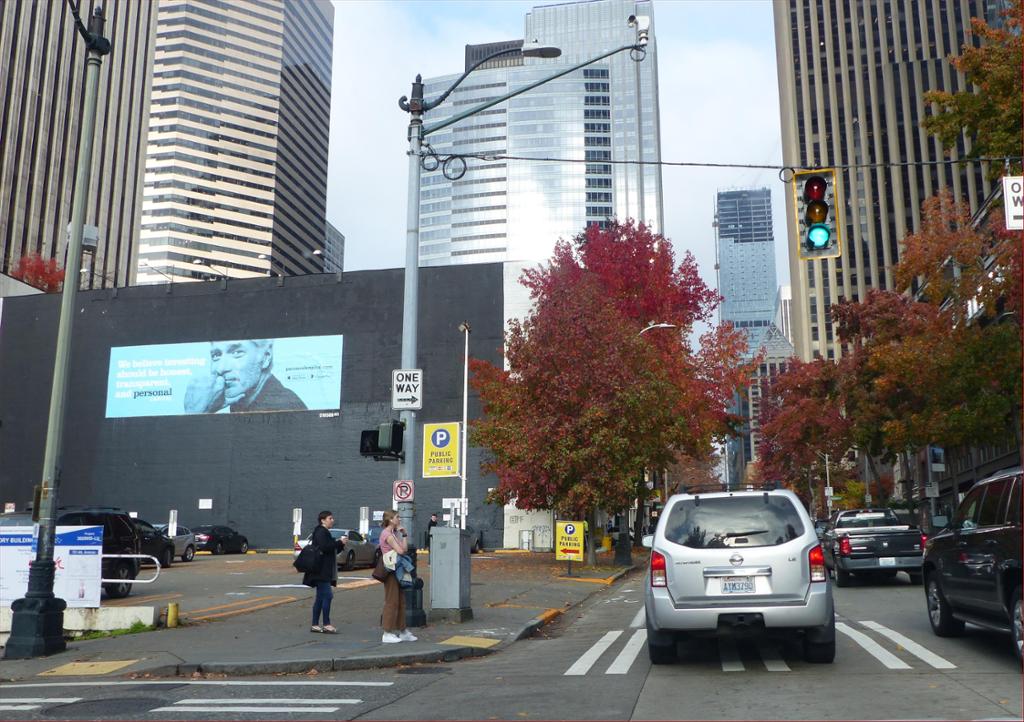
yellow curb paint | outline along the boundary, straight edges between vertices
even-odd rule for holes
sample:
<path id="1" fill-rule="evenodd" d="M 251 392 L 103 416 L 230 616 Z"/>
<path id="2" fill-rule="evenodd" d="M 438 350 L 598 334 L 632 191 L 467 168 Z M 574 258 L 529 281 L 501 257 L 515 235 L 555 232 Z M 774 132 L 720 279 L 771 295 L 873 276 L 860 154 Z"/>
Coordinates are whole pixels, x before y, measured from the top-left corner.
<path id="1" fill-rule="evenodd" d="M 92 662 L 76 662 L 68 663 L 47 671 L 42 672 L 37 676 L 67 676 L 90 675 L 101 675 L 111 673 L 137 662 L 139 660 L 122 660 L 120 661 Z"/>
<path id="2" fill-rule="evenodd" d="M 561 614 L 563 610 L 559 608 L 550 608 L 538 616 L 537 619 L 544 625 Z"/>
<path id="3" fill-rule="evenodd" d="M 294 550 L 286 549 L 277 549 L 273 550 L 267 550 L 266 554 L 271 555 L 290 555 L 294 554 Z"/>
<path id="4" fill-rule="evenodd" d="M 462 646 L 468 646 L 478 648 L 490 648 L 500 643 L 500 640 L 485 638 L 466 636 L 454 636 L 450 638 L 442 641 L 439 644 Z"/>
<path id="5" fill-rule="evenodd" d="M 535 609 L 540 608 L 535 605 L 524 605 L 508 603 L 488 603 L 483 606 L 491 608 L 510 608 L 531 609 Z"/>
<path id="6" fill-rule="evenodd" d="M 346 579 L 343 577 L 339 579 L 339 587 L 343 589 L 355 589 L 370 586 L 375 586 L 381 583 L 376 580 L 374 579 L 362 579 L 354 580 L 350 583 L 341 584 L 341 579 Z"/>
<path id="7" fill-rule="evenodd" d="M 599 584 L 609 584 L 614 581 L 614 577 L 602 578 L 591 578 L 569 577 L 561 577 L 568 581 Z"/>

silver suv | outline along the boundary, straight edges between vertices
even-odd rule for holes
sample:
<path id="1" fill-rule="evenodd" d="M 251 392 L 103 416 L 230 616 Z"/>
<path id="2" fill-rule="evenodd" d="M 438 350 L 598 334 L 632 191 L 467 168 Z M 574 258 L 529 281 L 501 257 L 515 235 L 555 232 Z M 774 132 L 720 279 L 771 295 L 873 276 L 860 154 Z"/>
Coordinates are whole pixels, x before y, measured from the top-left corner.
<path id="1" fill-rule="evenodd" d="M 643 537 L 643 544 L 652 550 L 645 592 L 648 649 L 652 663 L 663 664 L 676 661 L 676 641 L 689 635 L 715 635 L 722 632 L 791 630 L 802 635 L 804 657 L 808 662 L 831 663 L 835 654 L 835 624 L 832 592 L 821 547 L 810 518 L 796 494 L 786 490 L 677 494 L 670 498 L 654 534 Z"/>

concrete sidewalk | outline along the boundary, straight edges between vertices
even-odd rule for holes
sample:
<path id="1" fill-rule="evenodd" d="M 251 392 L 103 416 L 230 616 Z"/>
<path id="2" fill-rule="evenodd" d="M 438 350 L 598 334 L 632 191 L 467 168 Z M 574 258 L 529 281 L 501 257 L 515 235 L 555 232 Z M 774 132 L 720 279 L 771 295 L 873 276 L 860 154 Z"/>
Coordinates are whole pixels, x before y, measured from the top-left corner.
<path id="1" fill-rule="evenodd" d="M 382 644 L 379 622 L 384 590 L 379 583 L 367 583 L 368 571 L 355 576 L 345 575 L 335 593 L 331 617 L 338 634 L 311 633 L 312 589 L 295 589 L 298 600 L 241 616 L 186 624 L 178 628 L 68 643 L 67 651 L 49 658 L 0 661 L 0 681 L 24 680 L 38 675 L 93 678 L 97 675 L 137 677 L 206 674 L 248 675 L 360 669 L 453 660 L 496 652 L 525 637 L 637 568 L 612 568 L 610 555 L 600 555 L 597 569 L 574 567 L 574 577 L 566 578 L 566 562 L 554 562 L 552 553 L 485 555 L 473 559 L 471 597 L 473 619 L 465 622 L 434 622 L 411 630 L 419 640 L 397 644 Z M 429 566 L 421 564 L 424 606 L 429 606 Z"/>

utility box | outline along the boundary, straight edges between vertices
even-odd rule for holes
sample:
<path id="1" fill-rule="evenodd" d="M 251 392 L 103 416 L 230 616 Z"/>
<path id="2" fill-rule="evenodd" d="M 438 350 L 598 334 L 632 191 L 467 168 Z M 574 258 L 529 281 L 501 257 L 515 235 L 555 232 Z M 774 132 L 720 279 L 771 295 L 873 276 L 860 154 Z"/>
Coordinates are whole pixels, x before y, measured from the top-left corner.
<path id="1" fill-rule="evenodd" d="M 427 618 L 431 621 L 467 621 L 473 618 L 470 602 L 470 535 L 467 531 L 454 527 L 435 526 L 430 529 L 430 611 Z"/>

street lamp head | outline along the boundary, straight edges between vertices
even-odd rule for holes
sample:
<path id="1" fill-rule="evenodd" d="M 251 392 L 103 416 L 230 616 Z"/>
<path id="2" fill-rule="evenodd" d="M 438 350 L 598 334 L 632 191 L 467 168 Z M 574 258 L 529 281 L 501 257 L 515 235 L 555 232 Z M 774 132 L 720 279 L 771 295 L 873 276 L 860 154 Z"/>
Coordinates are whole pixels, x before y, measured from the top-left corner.
<path id="1" fill-rule="evenodd" d="M 648 326 L 642 329 L 637 335 L 641 335 L 650 330 L 655 329 L 670 328 L 674 328 L 678 327 L 674 324 L 664 323 L 658 323 L 650 322 Z"/>
<path id="2" fill-rule="evenodd" d="M 463 333 L 470 333 L 471 329 L 470 325 L 468 321 L 463 321 L 458 325 L 458 330 Z"/>
<path id="3" fill-rule="evenodd" d="M 522 47 L 522 53 L 524 57 L 529 57 L 550 59 L 559 57 L 562 52 L 559 47 L 548 45 L 542 45 L 536 39 L 529 43 L 525 43 Z"/>

